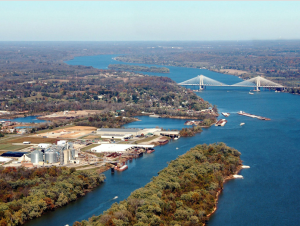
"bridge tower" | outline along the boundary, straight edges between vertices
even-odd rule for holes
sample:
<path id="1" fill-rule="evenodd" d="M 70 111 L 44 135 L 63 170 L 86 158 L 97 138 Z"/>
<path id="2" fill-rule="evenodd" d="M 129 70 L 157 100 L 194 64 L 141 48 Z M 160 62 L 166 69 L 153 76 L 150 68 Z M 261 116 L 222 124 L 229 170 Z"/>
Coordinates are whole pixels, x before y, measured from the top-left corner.
<path id="1" fill-rule="evenodd" d="M 198 75 L 199 77 L 199 90 L 202 90 L 204 88 L 203 75 Z"/>
<path id="2" fill-rule="evenodd" d="M 259 89 L 261 85 L 261 77 L 258 76 L 256 80 L 256 91 L 260 91 L 260 89 Z"/>

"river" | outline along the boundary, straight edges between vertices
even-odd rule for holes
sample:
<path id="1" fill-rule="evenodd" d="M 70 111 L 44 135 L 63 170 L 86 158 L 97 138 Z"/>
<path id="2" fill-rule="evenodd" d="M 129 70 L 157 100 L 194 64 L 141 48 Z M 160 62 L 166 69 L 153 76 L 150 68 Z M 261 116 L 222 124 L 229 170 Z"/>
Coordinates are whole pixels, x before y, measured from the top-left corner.
<path id="1" fill-rule="evenodd" d="M 27 117 L 22 117 L 10 119 L 0 119 L 0 121 L 9 121 L 21 123 L 44 123 L 49 121 L 43 120 L 38 119 L 39 116 L 25 116 Z"/>
<path id="2" fill-rule="evenodd" d="M 155 152 L 133 161 L 129 163 L 129 170 L 111 175 L 109 171 L 105 173 L 107 178 L 105 183 L 79 200 L 33 220 L 25 224 L 30 226 L 43 225 L 55 226 L 59 225 L 72 224 L 76 221 L 86 220 L 93 215 L 98 215 L 109 208 L 112 203 L 126 199 L 132 191 L 143 186 L 172 160 L 184 153 L 197 144 L 223 142 L 230 146 L 235 148 L 242 153 L 241 157 L 245 165 L 249 165 L 251 169 L 243 169 L 240 173 L 244 176 L 244 180 L 232 180 L 227 182 L 219 199 L 218 209 L 208 222 L 210 226 L 228 225 L 232 226 L 249 225 L 299 225 L 300 187 L 300 165 L 299 161 L 300 153 L 300 113 L 299 96 L 289 94 L 266 91 L 249 95 L 249 89 L 219 88 L 209 88 L 197 95 L 217 106 L 220 112 L 224 111 L 232 114 L 227 118 L 228 122 L 224 127 L 214 127 L 204 129 L 202 133 L 193 137 L 181 138 L 164 146 L 155 148 Z M 183 81 L 201 74 L 228 84 L 232 84 L 241 80 L 237 77 L 204 70 L 189 68 L 169 67 L 170 74 L 154 74 L 161 76 L 167 76 L 177 82 Z M 125 125 L 129 127 L 141 128 L 158 126 L 167 129 L 182 129 L 185 120 L 153 118 L 142 116 L 141 120 Z M 116 55 L 104 55 L 101 56 L 77 57 L 68 64 L 92 66 L 104 69 L 111 63 L 117 63 L 111 59 Z M 236 112 L 241 110 L 269 118 L 272 121 L 263 121 L 238 115 Z M 240 127 L 241 122 L 246 124 Z M 118 199 L 112 200 L 117 195 Z"/>

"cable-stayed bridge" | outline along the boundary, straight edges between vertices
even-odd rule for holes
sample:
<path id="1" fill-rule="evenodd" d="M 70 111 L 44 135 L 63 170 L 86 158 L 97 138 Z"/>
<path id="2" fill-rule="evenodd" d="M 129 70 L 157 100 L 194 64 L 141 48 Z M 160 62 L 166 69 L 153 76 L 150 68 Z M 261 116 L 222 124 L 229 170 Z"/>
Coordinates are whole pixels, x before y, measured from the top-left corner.
<path id="1" fill-rule="evenodd" d="M 224 83 L 218 81 L 207 77 L 203 75 L 198 75 L 198 76 L 180 83 L 179 84 L 179 85 L 188 86 L 199 86 L 199 90 L 200 90 L 207 86 L 213 86 L 232 87 L 256 87 L 256 90 L 258 90 L 262 87 L 263 88 L 285 88 L 285 87 L 279 84 L 266 79 L 259 76 L 232 85 L 228 85 Z"/>

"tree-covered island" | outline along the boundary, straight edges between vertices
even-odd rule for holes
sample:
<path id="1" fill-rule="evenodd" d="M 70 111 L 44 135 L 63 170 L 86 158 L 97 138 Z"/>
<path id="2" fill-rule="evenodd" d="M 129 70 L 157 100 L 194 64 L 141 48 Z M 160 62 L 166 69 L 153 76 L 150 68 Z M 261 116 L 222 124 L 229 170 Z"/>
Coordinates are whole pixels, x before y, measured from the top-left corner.
<path id="1" fill-rule="evenodd" d="M 133 225 L 137 226 L 160 225 L 201 225 L 205 224 L 209 217 L 214 211 L 216 207 L 216 200 L 223 187 L 223 182 L 239 171 L 241 167 L 240 152 L 221 143 L 208 145 L 197 145 L 185 154 L 170 162 L 166 168 L 160 171 L 158 176 L 154 177 L 150 183 L 135 191 L 125 200 L 114 204 L 106 211 L 102 215 L 91 217 L 88 221 L 74 222 L 74 226 L 105 226 L 109 225 L 114 226 Z"/>

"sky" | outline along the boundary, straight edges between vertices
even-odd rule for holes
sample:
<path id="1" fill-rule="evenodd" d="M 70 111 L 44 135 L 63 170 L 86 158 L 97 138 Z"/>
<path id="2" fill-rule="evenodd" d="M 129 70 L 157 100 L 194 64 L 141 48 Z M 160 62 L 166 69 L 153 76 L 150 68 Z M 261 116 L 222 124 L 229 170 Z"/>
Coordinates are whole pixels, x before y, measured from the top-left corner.
<path id="1" fill-rule="evenodd" d="M 0 41 L 203 41 L 226 40 L 266 40 L 289 39 L 300 39 L 300 2 L 284 1 L 208 1 L 86 1 L 0 1 Z"/>

